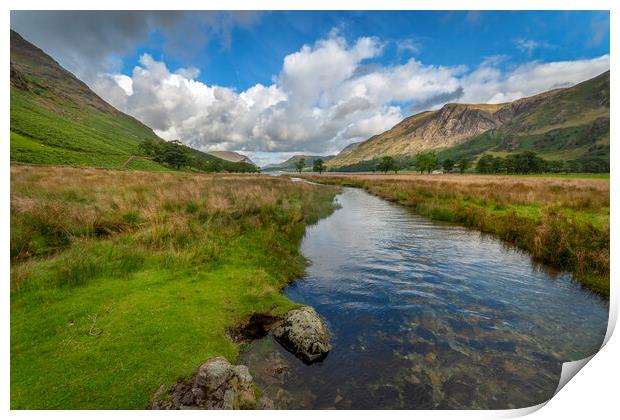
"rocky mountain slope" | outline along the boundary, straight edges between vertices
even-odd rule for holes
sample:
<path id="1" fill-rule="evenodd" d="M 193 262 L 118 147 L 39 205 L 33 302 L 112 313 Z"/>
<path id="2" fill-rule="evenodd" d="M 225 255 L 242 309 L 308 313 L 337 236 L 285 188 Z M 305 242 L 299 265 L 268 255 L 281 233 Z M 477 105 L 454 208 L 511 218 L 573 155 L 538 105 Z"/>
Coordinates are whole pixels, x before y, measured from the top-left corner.
<path id="1" fill-rule="evenodd" d="M 466 155 L 474 156 L 483 152 L 506 153 L 517 151 L 533 150 L 553 158 L 580 158 L 593 152 L 587 148 L 607 145 L 607 160 L 609 139 L 609 71 L 595 78 L 569 88 L 553 90 L 505 104 L 447 104 L 438 110 L 424 112 L 408 117 L 388 131 L 372 137 L 358 145 L 352 150 L 344 150 L 328 163 L 332 167 L 348 165 L 385 156 L 410 156 L 422 151 L 431 150 L 441 151 L 446 155 Z"/>

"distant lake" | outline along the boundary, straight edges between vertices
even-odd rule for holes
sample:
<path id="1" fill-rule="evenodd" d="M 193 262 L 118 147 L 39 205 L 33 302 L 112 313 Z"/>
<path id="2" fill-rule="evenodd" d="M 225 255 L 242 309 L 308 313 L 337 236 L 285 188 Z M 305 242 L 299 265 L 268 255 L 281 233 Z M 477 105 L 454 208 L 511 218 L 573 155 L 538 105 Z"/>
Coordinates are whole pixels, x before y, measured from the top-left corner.
<path id="1" fill-rule="evenodd" d="M 570 274 L 532 263 L 528 255 L 492 238 L 459 226 L 434 222 L 414 214 L 405 208 L 372 196 L 360 189 L 345 188 L 336 199 L 342 208 L 308 229 L 302 245 L 302 252 L 311 262 L 306 276 L 285 289 L 285 295 L 294 301 L 313 306 L 326 320 L 333 334 L 333 349 L 324 361 L 307 366 L 268 337 L 255 341 L 240 355 L 240 363 L 247 364 L 264 392 L 274 400 L 278 408 L 404 408 L 408 409 L 517 408 L 536 405 L 552 397 L 559 380 L 562 362 L 580 359 L 594 354 L 601 345 L 607 328 L 608 304 L 573 282 Z"/>

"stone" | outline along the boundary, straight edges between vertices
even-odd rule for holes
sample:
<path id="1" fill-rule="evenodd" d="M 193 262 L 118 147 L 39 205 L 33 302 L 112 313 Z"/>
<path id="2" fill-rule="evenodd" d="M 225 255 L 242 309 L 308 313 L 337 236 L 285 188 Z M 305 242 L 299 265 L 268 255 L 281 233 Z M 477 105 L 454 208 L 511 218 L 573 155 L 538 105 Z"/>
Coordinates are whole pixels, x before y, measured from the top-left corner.
<path id="1" fill-rule="evenodd" d="M 251 409 L 256 407 L 255 385 L 247 367 L 242 365 L 232 365 L 224 357 L 215 357 L 202 364 L 193 379 L 178 382 L 171 387 L 167 393 L 164 386 L 160 387 L 154 396 L 154 400 L 151 405 L 151 409 Z"/>
<path id="2" fill-rule="evenodd" d="M 330 341 L 330 334 L 326 325 L 315 310 L 308 306 L 302 306 L 301 308 L 295 309 L 288 312 L 282 321 L 278 323 L 272 328 L 271 333 L 277 341 L 294 354 L 301 358 L 303 361 L 309 364 L 324 358 L 331 349 Z"/>
<path id="3" fill-rule="evenodd" d="M 425 355 L 425 362 L 429 364 L 435 364 L 437 360 L 437 357 L 435 353 L 431 352 L 430 352 Z"/>
<path id="4" fill-rule="evenodd" d="M 273 400 L 272 400 L 266 396 L 262 395 L 259 399 L 256 406 L 256 409 L 265 410 L 274 410 L 275 406 Z"/>
<path id="5" fill-rule="evenodd" d="M 234 390 L 230 389 L 227 389 L 224 394 L 223 399 L 223 404 L 222 408 L 225 409 L 234 409 L 235 398 L 235 394 Z"/>
<path id="6" fill-rule="evenodd" d="M 441 381 L 439 375 L 433 371 L 431 371 L 430 373 L 429 371 L 429 376 L 431 384 L 435 387 L 439 385 L 440 385 Z"/>
<path id="7" fill-rule="evenodd" d="M 211 359 L 202 365 L 199 369 L 195 379 L 194 386 L 197 388 L 205 388 L 207 391 L 212 392 L 219 388 L 223 384 L 230 379 L 233 374 L 232 366 L 224 357 L 218 357 Z"/>

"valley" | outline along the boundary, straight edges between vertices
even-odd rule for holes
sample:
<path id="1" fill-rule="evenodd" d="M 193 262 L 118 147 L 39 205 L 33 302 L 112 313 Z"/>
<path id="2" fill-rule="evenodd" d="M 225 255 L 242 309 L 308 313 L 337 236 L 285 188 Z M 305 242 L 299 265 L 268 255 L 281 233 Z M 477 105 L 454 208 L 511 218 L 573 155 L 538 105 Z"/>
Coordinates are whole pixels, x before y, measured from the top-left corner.
<path id="1" fill-rule="evenodd" d="M 252 71 L 221 70 L 242 57 L 218 45 L 220 57 L 201 69 L 188 62 L 164 63 L 173 55 L 161 47 L 159 58 L 142 45 L 136 63 L 106 69 L 128 102 L 118 102 L 73 68 L 66 55 L 57 59 L 12 29 L 10 35 L 10 280 L 10 407 L 15 410 L 232 408 L 281 409 L 513 409 L 539 404 L 554 396 L 563 362 L 588 357 L 600 349 L 607 325 L 611 284 L 610 71 L 598 67 L 574 83 L 539 83 L 547 89 L 493 92 L 499 103 L 461 103 L 467 80 L 461 67 L 422 65 L 408 48 L 369 36 L 352 43 L 332 28 L 327 37 L 285 53 L 280 73 L 263 76 L 264 61 L 255 60 Z M 374 61 L 386 48 L 398 63 Z M 282 162 L 258 166 L 276 156 L 292 156 Z M 210 80 L 218 71 L 225 76 L 218 83 Z M 241 44 L 261 38 L 256 31 Z M 453 93 L 442 82 L 459 84 Z M 289 51 L 261 44 L 255 48 Z"/>

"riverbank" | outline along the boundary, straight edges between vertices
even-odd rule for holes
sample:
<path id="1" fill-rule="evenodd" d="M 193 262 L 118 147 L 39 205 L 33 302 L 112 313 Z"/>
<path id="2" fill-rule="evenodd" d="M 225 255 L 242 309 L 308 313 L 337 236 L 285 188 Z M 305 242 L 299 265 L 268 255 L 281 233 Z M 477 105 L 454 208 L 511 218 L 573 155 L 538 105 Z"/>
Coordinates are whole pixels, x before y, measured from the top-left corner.
<path id="1" fill-rule="evenodd" d="M 282 294 L 294 301 L 315 308 L 329 326 L 332 349 L 327 357 L 316 365 L 307 366 L 269 336 L 258 339 L 242 350 L 238 362 L 248 367 L 258 385 L 278 409 L 503 409 L 533 406 L 551 398 L 557 387 L 562 362 L 582 359 L 598 352 L 605 335 L 609 308 L 604 300 L 573 283 L 570 274 L 534 264 L 527 254 L 492 237 L 452 223 L 436 222 L 358 188 L 344 188 L 336 198 L 340 209 L 307 229 L 300 251 L 312 264 L 307 267 L 304 277 L 286 287 Z"/>
<path id="2" fill-rule="evenodd" d="M 496 236 L 530 253 L 534 259 L 559 269 L 573 272 L 576 278 L 584 287 L 605 297 L 609 298 L 609 276 L 610 246 L 609 213 L 610 197 L 609 180 L 547 177 L 530 177 L 475 175 L 304 175 L 306 179 L 325 184 L 358 187 L 380 197 L 412 208 L 415 212 L 433 219 L 458 223 Z"/>
<path id="3" fill-rule="evenodd" d="M 305 261 L 298 248 L 307 225 L 332 212 L 335 189 L 291 182 L 286 178 L 246 175 L 157 173 L 28 166 L 11 166 L 11 408 L 16 409 L 122 409 L 147 407 L 154 392 L 162 384 L 169 385 L 182 377 L 189 377 L 201 363 L 213 356 L 223 356 L 234 362 L 240 347 L 226 337 L 226 330 L 256 312 L 282 314 L 296 305 L 280 294 L 283 287 L 304 272 Z"/>

